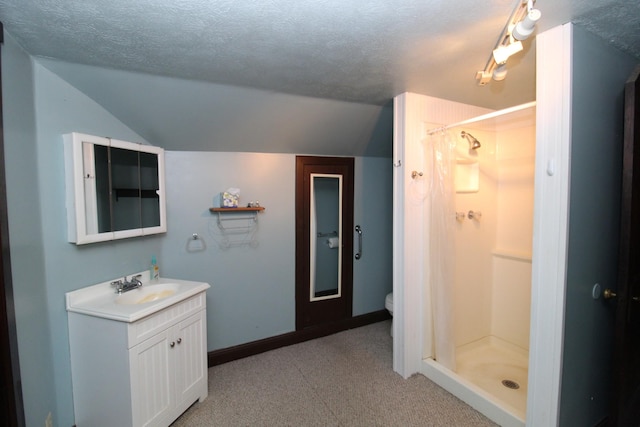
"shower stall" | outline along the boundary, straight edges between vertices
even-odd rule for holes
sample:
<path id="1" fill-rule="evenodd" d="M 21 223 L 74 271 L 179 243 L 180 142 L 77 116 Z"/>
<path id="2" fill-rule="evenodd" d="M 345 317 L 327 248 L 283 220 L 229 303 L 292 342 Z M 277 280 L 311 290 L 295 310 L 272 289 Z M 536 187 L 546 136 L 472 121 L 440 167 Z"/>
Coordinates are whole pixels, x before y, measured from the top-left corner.
<path id="1" fill-rule="evenodd" d="M 416 160 L 405 169 L 415 168 L 418 173 L 409 175 L 406 185 L 404 206 L 421 219 L 423 238 L 419 253 L 410 256 L 421 258 L 421 275 L 404 278 L 405 285 L 414 280 L 420 283 L 421 319 L 418 371 L 502 425 L 524 425 L 526 411 L 530 320 L 535 148 L 535 102 L 496 112 L 487 112 L 456 123 L 456 118 L 477 110 L 449 103 L 453 108 L 440 108 L 449 101 L 436 100 L 433 112 L 423 110 L 420 114 L 425 117 L 411 153 L 422 154 L 421 162 Z M 410 162 L 407 152 L 395 154 Z M 437 114 L 442 110 L 446 111 L 445 118 Z M 430 122 L 429 117 L 440 118 Z"/>

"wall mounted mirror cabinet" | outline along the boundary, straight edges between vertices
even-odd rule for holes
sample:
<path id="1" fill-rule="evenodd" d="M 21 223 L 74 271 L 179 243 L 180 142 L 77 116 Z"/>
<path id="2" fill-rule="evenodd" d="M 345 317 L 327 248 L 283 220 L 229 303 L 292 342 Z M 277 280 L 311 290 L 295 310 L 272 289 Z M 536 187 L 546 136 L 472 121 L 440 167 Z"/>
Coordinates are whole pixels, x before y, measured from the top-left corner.
<path id="1" fill-rule="evenodd" d="M 77 245 L 161 233 L 166 232 L 166 221 L 164 173 L 164 150 L 158 147 L 77 133 L 70 133 L 63 136 L 64 141 L 66 184 L 66 201 L 68 229 L 68 240 Z"/>

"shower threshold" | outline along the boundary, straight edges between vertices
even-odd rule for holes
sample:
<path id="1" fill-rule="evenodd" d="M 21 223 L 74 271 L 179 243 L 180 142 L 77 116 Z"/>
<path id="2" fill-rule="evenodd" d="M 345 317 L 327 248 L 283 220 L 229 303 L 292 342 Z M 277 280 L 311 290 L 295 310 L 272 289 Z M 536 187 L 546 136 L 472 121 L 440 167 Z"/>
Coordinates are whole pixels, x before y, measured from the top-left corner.
<path id="1" fill-rule="evenodd" d="M 446 368 L 431 358 L 422 360 L 421 373 L 440 386 L 486 416 L 493 421 L 504 427 L 525 427 L 524 413 L 518 409 L 507 403 L 460 375 Z"/>

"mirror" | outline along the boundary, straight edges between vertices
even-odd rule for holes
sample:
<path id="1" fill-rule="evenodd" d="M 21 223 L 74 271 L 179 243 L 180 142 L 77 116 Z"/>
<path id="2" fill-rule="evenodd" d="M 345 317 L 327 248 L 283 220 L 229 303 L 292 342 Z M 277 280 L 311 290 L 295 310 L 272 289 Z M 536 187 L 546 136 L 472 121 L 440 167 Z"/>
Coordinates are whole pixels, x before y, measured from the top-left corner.
<path id="1" fill-rule="evenodd" d="M 164 189 L 164 150 L 156 147 L 77 133 L 73 133 L 64 136 L 67 194 L 68 241 L 78 244 L 90 243 L 166 232 L 166 221 Z"/>
<path id="2" fill-rule="evenodd" d="M 342 257 L 342 175 L 334 174 L 319 174 L 311 173 L 310 212 L 310 301 L 317 301 L 326 299 L 337 298 L 341 297 Z"/>

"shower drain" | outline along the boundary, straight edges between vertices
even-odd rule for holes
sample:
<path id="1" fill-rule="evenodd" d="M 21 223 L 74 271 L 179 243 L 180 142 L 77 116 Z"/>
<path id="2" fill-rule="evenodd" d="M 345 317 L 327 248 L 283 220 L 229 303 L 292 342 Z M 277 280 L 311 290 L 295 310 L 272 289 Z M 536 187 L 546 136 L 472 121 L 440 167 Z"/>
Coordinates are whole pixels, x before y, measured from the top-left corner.
<path id="1" fill-rule="evenodd" d="M 519 389 L 520 387 L 518 383 L 514 381 L 506 379 L 504 380 L 502 380 L 502 384 L 506 387 L 510 389 Z"/>

